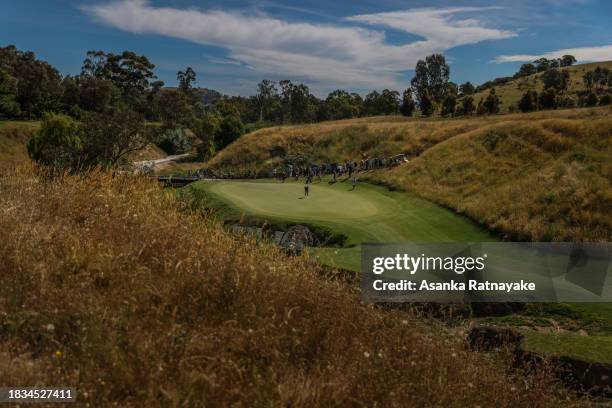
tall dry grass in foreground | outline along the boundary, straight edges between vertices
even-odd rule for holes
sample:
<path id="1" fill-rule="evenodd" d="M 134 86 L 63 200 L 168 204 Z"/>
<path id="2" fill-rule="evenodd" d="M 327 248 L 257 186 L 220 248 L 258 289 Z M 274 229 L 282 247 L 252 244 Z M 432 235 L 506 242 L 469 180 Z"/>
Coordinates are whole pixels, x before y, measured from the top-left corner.
<path id="1" fill-rule="evenodd" d="M 558 406 L 560 402 L 569 403 L 566 393 L 541 375 L 533 377 L 511 371 L 504 355 L 467 352 L 463 336 L 423 319 L 398 311 L 384 311 L 360 303 L 358 296 L 343 284 L 326 281 L 306 259 L 284 257 L 274 247 L 230 236 L 220 226 L 189 210 L 189 205 L 143 179 L 124 178 L 98 173 L 49 181 L 36 177 L 31 168 L 1 172 L 0 182 L 0 384 L 4 386 L 75 386 L 80 405 L 101 406 L 347 406 Z"/>

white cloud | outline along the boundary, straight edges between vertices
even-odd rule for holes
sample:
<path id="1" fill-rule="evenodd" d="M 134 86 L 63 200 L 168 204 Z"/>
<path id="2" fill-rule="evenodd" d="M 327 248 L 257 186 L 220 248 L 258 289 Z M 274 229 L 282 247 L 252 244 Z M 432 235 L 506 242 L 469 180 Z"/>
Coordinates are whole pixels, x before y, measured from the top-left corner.
<path id="1" fill-rule="evenodd" d="M 265 14 L 249 15 L 242 13 L 213 10 L 182 9 L 152 6 L 148 0 L 120 0 L 86 7 L 85 11 L 103 23 L 131 33 L 161 35 L 188 40 L 200 44 L 217 46 L 227 50 L 229 60 L 241 63 L 260 73 L 304 79 L 315 84 L 330 82 L 343 86 L 366 88 L 399 87 L 401 73 L 413 68 L 418 59 L 434 52 L 441 52 L 461 45 L 513 37 L 516 33 L 487 27 L 478 19 L 457 19 L 456 14 L 483 12 L 490 8 L 462 7 L 435 9 L 431 8 L 353 16 L 347 17 L 342 25 L 331 25 L 284 21 Z M 385 43 L 385 32 L 373 25 L 391 28 L 418 35 L 424 39 L 405 44 L 393 45 Z M 347 22 L 357 23 L 348 27 Z"/>
<path id="2" fill-rule="evenodd" d="M 606 46 L 585 47 L 571 48 L 554 51 L 536 55 L 502 55 L 495 58 L 494 62 L 498 63 L 513 62 L 529 62 L 541 58 L 549 58 L 549 59 L 562 57 L 564 55 L 574 55 L 579 62 L 591 62 L 612 60 L 612 45 L 604 45 Z"/>

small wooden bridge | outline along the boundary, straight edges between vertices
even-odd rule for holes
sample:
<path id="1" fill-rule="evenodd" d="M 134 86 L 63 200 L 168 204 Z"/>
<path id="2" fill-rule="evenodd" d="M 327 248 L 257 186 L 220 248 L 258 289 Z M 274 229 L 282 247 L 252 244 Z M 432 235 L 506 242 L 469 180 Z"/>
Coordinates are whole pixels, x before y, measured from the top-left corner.
<path id="1" fill-rule="evenodd" d="M 164 186 L 169 187 L 180 188 L 197 181 L 203 180 L 202 178 L 194 176 L 157 176 L 153 177 L 159 181 L 159 182 L 164 184 Z"/>

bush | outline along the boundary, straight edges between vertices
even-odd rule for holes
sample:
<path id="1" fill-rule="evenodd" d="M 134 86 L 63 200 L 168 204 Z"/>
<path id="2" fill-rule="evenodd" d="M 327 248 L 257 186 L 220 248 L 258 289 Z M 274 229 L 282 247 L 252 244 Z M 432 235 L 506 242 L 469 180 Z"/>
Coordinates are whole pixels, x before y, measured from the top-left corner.
<path id="1" fill-rule="evenodd" d="M 608 94 L 604 94 L 606 95 L 601 96 L 599 100 L 599 104 L 603 106 L 606 105 L 610 105 L 612 102 L 612 95 Z"/>
<path id="2" fill-rule="evenodd" d="M 527 90 L 523 95 L 518 105 L 519 109 L 523 112 L 529 112 L 534 111 L 538 109 L 538 93 L 534 90 Z"/>
<path id="3" fill-rule="evenodd" d="M 218 129 L 215 134 L 215 144 L 218 151 L 231 143 L 240 137 L 244 132 L 244 127 L 239 117 L 233 115 L 229 115 L 224 117 L 221 121 Z"/>
<path id="4" fill-rule="evenodd" d="M 45 113 L 43 116 L 43 121 L 40 130 L 29 142 L 27 147 L 29 156 L 38 163 L 43 165 L 52 167 L 56 171 L 61 172 L 73 170 L 79 168 L 79 160 L 83 148 L 82 135 L 82 131 L 79 124 L 68 116 L 59 114 Z"/>
<path id="5" fill-rule="evenodd" d="M 590 93 L 583 97 L 581 101 L 583 106 L 587 106 L 591 107 L 597 105 L 599 101 L 598 97 L 597 96 L 594 92 L 590 92 Z"/>
<path id="6" fill-rule="evenodd" d="M 176 128 L 174 129 L 169 129 L 164 132 L 161 137 L 157 144 L 166 153 L 171 155 L 175 154 L 179 154 L 187 152 L 192 149 L 192 144 L 190 139 L 184 130 L 180 128 Z"/>

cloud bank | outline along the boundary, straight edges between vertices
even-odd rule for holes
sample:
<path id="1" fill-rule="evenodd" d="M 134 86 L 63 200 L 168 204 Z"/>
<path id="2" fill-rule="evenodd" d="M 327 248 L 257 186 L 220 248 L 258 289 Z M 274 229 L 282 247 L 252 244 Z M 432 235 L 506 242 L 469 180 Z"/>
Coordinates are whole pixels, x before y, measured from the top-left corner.
<path id="1" fill-rule="evenodd" d="M 477 7 L 424 8 L 393 12 L 349 16 L 335 25 L 285 21 L 262 13 L 257 15 L 215 10 L 181 9 L 169 7 L 154 7 L 146 0 L 122 0 L 85 7 L 84 11 L 102 23 L 124 31 L 140 34 L 154 34 L 187 40 L 195 43 L 220 47 L 228 51 L 225 62 L 232 61 L 245 65 L 263 75 L 301 78 L 315 84 L 327 83 L 358 88 L 399 87 L 402 73 L 413 68 L 417 60 L 435 52 L 441 52 L 463 45 L 515 37 L 515 32 L 486 27 L 479 19 L 458 17 L 467 14 L 485 13 L 492 8 Z M 404 44 L 387 44 L 384 28 L 397 30 L 419 36 L 420 39 Z"/>
<path id="2" fill-rule="evenodd" d="M 558 50 L 537 55 L 502 55 L 495 58 L 494 62 L 498 63 L 515 62 L 530 62 L 540 58 L 546 58 L 550 59 L 555 58 L 559 58 L 565 55 L 574 55 L 579 62 L 591 62 L 612 60 L 612 45 L 604 45 L 606 46 L 570 48 Z"/>

